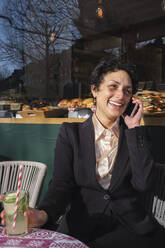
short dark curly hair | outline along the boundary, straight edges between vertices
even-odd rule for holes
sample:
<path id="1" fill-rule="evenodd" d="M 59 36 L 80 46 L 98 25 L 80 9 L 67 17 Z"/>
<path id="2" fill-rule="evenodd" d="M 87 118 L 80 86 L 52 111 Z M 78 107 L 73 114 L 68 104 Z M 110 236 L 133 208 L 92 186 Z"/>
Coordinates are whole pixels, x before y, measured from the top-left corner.
<path id="1" fill-rule="evenodd" d="M 95 89 L 99 89 L 99 87 L 105 75 L 109 72 L 116 72 L 120 70 L 122 70 L 126 71 L 129 75 L 131 79 L 132 83 L 132 93 L 135 94 L 137 90 L 137 78 L 136 69 L 135 65 L 132 65 L 128 63 L 124 62 L 121 61 L 123 60 L 117 59 L 108 59 L 103 58 L 94 69 L 91 74 L 90 81 L 90 85 L 94 85 Z"/>

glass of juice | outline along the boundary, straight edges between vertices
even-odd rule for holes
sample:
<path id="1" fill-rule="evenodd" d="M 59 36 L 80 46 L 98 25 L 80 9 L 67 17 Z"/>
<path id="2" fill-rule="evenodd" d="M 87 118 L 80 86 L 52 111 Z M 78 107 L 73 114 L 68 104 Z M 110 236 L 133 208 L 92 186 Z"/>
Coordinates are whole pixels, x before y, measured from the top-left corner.
<path id="1" fill-rule="evenodd" d="M 28 233 L 28 224 L 27 217 L 23 215 L 25 211 L 28 210 L 29 204 L 29 197 L 28 192 L 24 191 L 25 190 L 20 190 L 20 194 L 19 194 L 17 211 L 15 225 L 15 226 L 13 229 L 14 215 L 16 207 L 16 198 L 17 192 L 15 191 L 11 192 L 7 192 L 4 197 L 3 202 L 6 220 L 6 226 L 7 234 L 13 236 L 23 235 L 27 233 Z"/>

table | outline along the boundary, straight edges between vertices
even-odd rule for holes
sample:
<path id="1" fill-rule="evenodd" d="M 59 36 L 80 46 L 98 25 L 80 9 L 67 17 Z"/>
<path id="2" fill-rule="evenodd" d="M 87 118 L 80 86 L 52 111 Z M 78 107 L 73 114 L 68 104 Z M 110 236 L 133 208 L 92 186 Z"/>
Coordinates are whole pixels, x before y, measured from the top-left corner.
<path id="1" fill-rule="evenodd" d="M 87 246 L 80 241 L 70 236 L 60 233 L 49 230 L 43 229 L 39 229 L 35 228 L 31 229 L 27 235 L 20 237 L 13 237 L 5 235 L 2 234 L 3 227 L 0 227 L 0 248 L 27 248 L 25 247 L 32 248 L 59 248 L 88 248 Z"/>

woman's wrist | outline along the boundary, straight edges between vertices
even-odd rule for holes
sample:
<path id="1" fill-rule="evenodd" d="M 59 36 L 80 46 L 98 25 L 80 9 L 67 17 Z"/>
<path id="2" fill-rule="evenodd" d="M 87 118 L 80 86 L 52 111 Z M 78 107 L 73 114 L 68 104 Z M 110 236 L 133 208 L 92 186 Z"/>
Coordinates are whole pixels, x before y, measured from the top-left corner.
<path id="1" fill-rule="evenodd" d="M 134 127 L 139 127 L 140 126 L 139 122 L 138 124 L 129 125 L 128 128 L 129 129 L 136 128 Z"/>

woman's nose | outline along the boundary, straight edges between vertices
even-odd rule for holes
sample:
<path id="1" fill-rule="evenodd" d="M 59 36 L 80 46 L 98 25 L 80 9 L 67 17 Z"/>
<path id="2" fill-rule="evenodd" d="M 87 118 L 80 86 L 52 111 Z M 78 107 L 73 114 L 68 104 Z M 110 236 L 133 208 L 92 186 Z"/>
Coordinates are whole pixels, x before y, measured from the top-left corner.
<path id="1" fill-rule="evenodd" d="M 122 90 L 118 90 L 116 93 L 117 98 L 122 99 L 124 96 L 124 91 Z"/>

